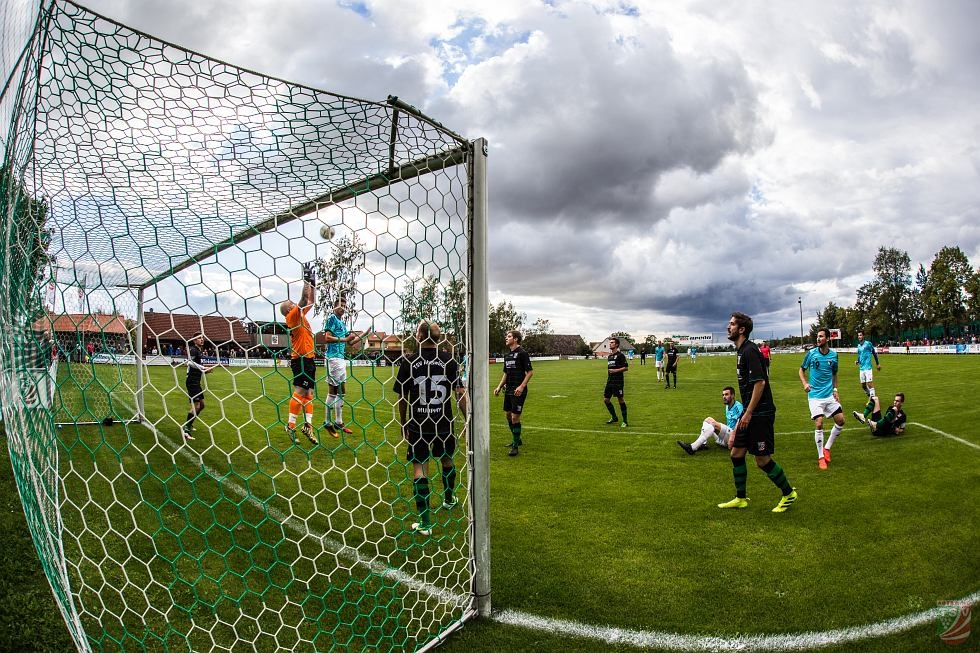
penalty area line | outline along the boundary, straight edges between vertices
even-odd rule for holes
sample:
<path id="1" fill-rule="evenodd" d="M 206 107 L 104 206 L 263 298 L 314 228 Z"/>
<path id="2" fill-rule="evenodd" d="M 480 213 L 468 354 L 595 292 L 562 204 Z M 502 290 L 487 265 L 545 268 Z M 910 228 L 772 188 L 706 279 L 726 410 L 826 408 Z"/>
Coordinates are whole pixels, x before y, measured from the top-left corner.
<path id="1" fill-rule="evenodd" d="M 649 631 L 583 624 L 565 620 L 548 618 L 510 610 L 495 611 L 490 618 L 499 623 L 543 631 L 553 634 L 594 640 L 616 644 L 624 644 L 638 648 L 655 648 L 680 651 L 745 651 L 754 650 L 777 651 L 802 651 L 898 634 L 939 618 L 941 610 L 938 606 L 925 611 L 871 624 L 827 631 L 781 634 L 741 635 L 731 637 L 717 636 L 701 636 L 655 631 Z M 980 602 L 980 590 L 960 600 L 973 604 Z"/>

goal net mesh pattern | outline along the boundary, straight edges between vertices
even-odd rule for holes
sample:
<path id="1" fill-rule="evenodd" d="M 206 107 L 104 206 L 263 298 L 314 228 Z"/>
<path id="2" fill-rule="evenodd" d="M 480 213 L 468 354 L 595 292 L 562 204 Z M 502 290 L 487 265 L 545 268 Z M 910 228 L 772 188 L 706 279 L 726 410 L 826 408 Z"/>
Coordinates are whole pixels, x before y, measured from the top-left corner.
<path id="1" fill-rule="evenodd" d="M 0 179 L 0 294 L 3 418 L 16 479 L 34 541 L 69 629 L 80 651 L 415 650 L 431 645 L 472 613 L 472 563 L 466 416 L 456 411 L 455 479 L 430 460 L 432 531 L 426 537 L 411 529 L 419 519 L 413 476 L 397 415 L 393 378 L 402 357 L 417 348 L 413 328 L 420 317 L 442 323 L 440 347 L 466 364 L 471 149 L 460 137 L 396 99 L 370 103 L 270 78 L 177 47 L 108 20 L 68 1 L 4 3 L 0 63 L 5 83 L 0 108 L 4 155 Z M 286 430 L 294 381 L 289 366 L 290 337 L 278 304 L 301 297 L 303 264 L 314 262 L 320 273 L 316 307 L 309 315 L 316 335 L 317 375 L 311 438 L 292 440 Z M 357 336 L 343 354 L 347 378 L 336 429 L 324 425 L 328 388 L 322 329 L 338 295 L 349 300 L 345 326 Z M 204 405 L 184 441 L 190 403 L 185 386 L 188 353 L 196 333 L 204 333 L 203 363 L 218 366 L 204 377 Z M 335 228 L 330 240 L 319 235 L 324 223 Z M 457 505 L 442 506 L 449 489 Z"/>

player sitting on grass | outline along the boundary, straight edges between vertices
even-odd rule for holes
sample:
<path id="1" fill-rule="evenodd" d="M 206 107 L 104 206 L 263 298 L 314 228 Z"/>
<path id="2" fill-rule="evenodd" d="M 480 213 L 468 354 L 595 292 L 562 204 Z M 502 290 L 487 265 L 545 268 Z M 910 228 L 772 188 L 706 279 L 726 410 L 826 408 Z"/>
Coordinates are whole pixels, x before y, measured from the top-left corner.
<path id="1" fill-rule="evenodd" d="M 871 397 L 864 410 L 863 415 L 854 410 L 852 414 L 857 420 L 867 425 L 874 436 L 886 437 L 904 434 L 907 415 L 902 409 L 905 399 L 904 393 L 897 393 L 894 397 L 893 403 L 882 415 L 879 398 L 875 396 Z"/>
<path id="2" fill-rule="evenodd" d="M 730 436 L 736 427 L 739 419 L 744 412 L 743 405 L 735 397 L 734 387 L 728 386 L 723 389 L 722 399 L 725 406 L 727 424 L 722 424 L 710 417 L 704 419 L 699 436 L 691 445 L 679 439 L 676 443 L 690 455 L 694 455 L 695 451 L 705 446 L 709 439 L 713 437 L 718 445 L 724 447 L 729 447 Z"/>

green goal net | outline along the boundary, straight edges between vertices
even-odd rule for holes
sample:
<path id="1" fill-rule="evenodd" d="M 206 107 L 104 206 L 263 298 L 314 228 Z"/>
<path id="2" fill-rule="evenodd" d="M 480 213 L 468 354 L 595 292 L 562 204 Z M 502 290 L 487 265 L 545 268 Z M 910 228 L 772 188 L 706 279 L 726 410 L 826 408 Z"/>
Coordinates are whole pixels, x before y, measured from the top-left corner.
<path id="1" fill-rule="evenodd" d="M 486 512 L 486 361 L 471 352 L 486 351 L 485 143 L 465 139 L 396 98 L 374 103 L 293 84 L 208 58 L 125 27 L 68 1 L 5 2 L 2 20 L 0 124 L 4 156 L 0 173 L 0 288 L 2 404 L 5 431 L 28 524 L 57 601 L 79 651 L 425 650 L 474 615 L 489 611 L 488 534 Z M 439 346 L 468 373 L 469 408 L 455 413 L 456 453 L 430 462 L 430 528 L 419 531 L 421 500 L 399 422 L 394 378 L 400 364 L 416 351 L 415 326 L 421 318 L 442 324 Z M 279 309 L 284 300 L 300 301 L 306 265 L 319 272 L 311 313 L 316 379 L 308 437 L 293 438 L 293 337 Z M 323 330 L 341 296 L 348 308 L 338 319 L 353 336 L 339 355 Z M 197 407 L 188 398 L 195 361 L 206 368 Z M 337 387 L 328 376 L 327 348 L 347 380 Z"/>

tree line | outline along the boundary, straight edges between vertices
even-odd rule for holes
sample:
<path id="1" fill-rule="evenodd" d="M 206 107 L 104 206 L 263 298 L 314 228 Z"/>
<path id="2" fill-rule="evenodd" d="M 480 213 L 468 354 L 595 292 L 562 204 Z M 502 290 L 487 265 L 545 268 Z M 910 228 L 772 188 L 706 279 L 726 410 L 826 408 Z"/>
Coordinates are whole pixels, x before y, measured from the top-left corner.
<path id="1" fill-rule="evenodd" d="M 843 342 L 855 342 L 857 330 L 861 329 L 874 341 L 928 338 L 956 338 L 971 334 L 980 321 L 980 269 L 975 269 L 964 252 L 957 246 L 945 246 L 937 253 L 927 269 L 921 262 L 913 274 L 911 259 L 906 251 L 881 246 L 873 262 L 874 278 L 857 289 L 854 305 L 845 307 L 831 302 L 816 316 L 817 322 L 810 325 L 810 337 L 815 338 L 817 329 L 823 326 L 841 329 Z"/>

